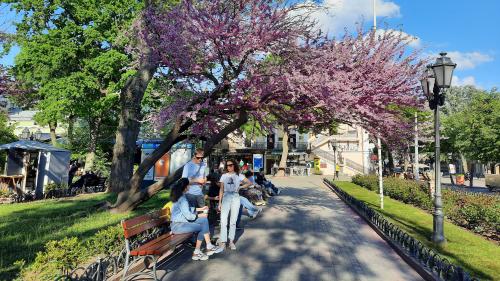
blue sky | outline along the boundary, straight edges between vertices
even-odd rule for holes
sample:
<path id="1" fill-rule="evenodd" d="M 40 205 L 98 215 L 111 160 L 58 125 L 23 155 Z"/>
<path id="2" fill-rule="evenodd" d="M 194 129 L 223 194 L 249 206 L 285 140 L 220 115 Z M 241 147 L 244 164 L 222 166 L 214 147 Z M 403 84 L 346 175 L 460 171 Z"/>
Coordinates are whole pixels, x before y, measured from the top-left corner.
<path id="1" fill-rule="evenodd" d="M 424 54 L 435 56 L 441 51 L 447 51 L 458 66 L 455 72 L 454 85 L 471 84 L 486 89 L 500 86 L 500 0 L 479 0 L 475 1 L 463 0 L 375 0 L 377 4 L 378 24 L 379 28 L 384 28 L 386 23 L 391 29 L 400 29 L 409 34 L 418 38 L 415 42 L 415 46 L 423 49 Z M 372 23 L 372 0 L 322 0 L 323 5 L 329 8 L 328 13 L 318 13 L 314 15 L 325 30 L 338 34 L 346 27 L 353 30 L 356 22 L 364 21 L 368 28 Z M 0 8 L 0 30 L 12 30 L 11 22 L 17 17 L 3 5 Z M 15 47 L 10 54 L 0 59 L 0 63 L 9 65 L 13 63 L 14 56 L 19 51 Z"/>
<path id="2" fill-rule="evenodd" d="M 458 65 L 455 74 L 453 85 L 471 84 L 488 90 L 494 87 L 500 87 L 500 0 L 479 0 L 475 1 L 465 0 L 376 0 L 378 28 L 383 28 L 400 29 L 404 32 L 419 39 L 414 42 L 414 47 L 423 48 L 423 54 L 435 57 L 442 51 L 446 51 Z M 324 29 L 336 34 L 341 33 L 345 26 L 352 30 L 357 22 L 363 21 L 367 28 L 372 27 L 373 0 L 323 0 L 322 3 L 331 10 L 328 15 L 319 13 L 315 15 Z"/>

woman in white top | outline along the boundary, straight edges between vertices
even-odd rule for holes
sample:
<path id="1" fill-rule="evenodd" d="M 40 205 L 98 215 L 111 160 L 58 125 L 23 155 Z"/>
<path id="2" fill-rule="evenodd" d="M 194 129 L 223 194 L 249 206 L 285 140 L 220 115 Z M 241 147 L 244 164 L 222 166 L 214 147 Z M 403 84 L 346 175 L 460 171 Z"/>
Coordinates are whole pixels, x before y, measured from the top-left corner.
<path id="1" fill-rule="evenodd" d="M 245 188 L 251 185 L 251 182 L 241 174 L 239 172 L 239 167 L 234 160 L 226 160 L 226 173 L 221 176 L 220 181 L 221 186 L 219 194 L 219 208 L 221 212 L 220 220 L 221 222 L 221 231 L 220 236 L 221 248 L 224 249 L 229 236 L 229 247 L 233 250 L 237 250 L 234 242 L 236 227 L 236 223 L 238 216 L 240 205 L 240 197 L 238 192 L 241 187 Z M 230 214 L 229 235 L 227 228 L 229 214 Z M 244 184 L 240 187 L 241 182 Z"/>

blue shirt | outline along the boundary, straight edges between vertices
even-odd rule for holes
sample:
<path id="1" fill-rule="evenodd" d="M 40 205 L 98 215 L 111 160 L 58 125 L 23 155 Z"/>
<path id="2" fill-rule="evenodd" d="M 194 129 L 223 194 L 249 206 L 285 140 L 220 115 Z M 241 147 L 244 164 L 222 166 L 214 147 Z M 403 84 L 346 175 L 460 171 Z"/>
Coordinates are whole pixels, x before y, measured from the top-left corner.
<path id="1" fill-rule="evenodd" d="M 190 180 L 198 178 L 206 178 L 205 171 L 206 164 L 203 162 L 199 163 L 201 164 L 196 164 L 192 162 L 192 160 L 186 164 L 183 168 L 182 178 L 186 178 Z M 189 189 L 187 193 L 189 194 L 196 195 L 203 195 L 202 188 L 203 187 L 199 184 L 195 183 L 194 184 L 190 184 Z"/>
<path id="2" fill-rule="evenodd" d="M 196 218 L 196 214 L 192 212 L 191 212 L 189 204 L 187 200 L 184 195 L 179 198 L 177 202 L 173 203 L 171 210 L 171 222 L 187 222 L 194 221 Z"/>

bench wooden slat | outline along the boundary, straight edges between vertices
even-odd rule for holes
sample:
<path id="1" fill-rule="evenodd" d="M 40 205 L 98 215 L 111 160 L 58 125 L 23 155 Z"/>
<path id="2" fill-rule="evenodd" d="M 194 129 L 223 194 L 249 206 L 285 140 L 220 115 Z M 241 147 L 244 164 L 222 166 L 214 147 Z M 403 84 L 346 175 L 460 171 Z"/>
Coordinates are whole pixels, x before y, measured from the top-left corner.
<path id="1" fill-rule="evenodd" d="M 129 238 L 137 235 L 146 231 L 152 228 L 160 226 L 168 222 L 165 219 L 161 218 L 156 218 L 158 219 L 149 220 L 149 221 L 139 225 L 137 227 L 126 229 L 124 229 L 124 234 L 125 238 Z"/>
<path id="2" fill-rule="evenodd" d="M 174 249 L 178 245 L 182 243 L 188 239 L 194 234 L 191 233 L 181 234 L 171 235 L 160 241 L 156 241 L 159 243 L 154 243 L 152 247 L 144 247 L 142 246 L 130 252 L 132 256 L 155 255 L 161 255 L 164 253 Z"/>
<path id="3" fill-rule="evenodd" d="M 169 238 L 170 240 L 172 235 L 171 233 L 166 233 L 153 240 L 149 241 L 146 243 L 133 250 L 133 252 L 137 252 L 139 256 L 144 254 L 140 252 L 144 251 L 146 249 L 156 248 L 161 247 L 157 245 L 160 244 L 168 242 Z"/>
<path id="4" fill-rule="evenodd" d="M 145 231 L 151 228 L 156 227 L 169 222 L 170 218 L 170 209 L 166 208 L 161 210 L 152 212 L 147 214 L 132 218 L 128 220 L 123 221 L 122 224 L 123 229 L 125 238 L 129 238 Z"/>

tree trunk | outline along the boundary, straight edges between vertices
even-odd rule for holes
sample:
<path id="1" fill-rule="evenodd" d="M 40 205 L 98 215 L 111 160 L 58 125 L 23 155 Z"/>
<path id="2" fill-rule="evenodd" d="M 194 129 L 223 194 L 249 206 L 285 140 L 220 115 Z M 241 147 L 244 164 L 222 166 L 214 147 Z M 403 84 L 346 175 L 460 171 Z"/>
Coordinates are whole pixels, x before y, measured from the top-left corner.
<path id="1" fill-rule="evenodd" d="M 75 116 L 71 115 L 68 119 L 68 130 L 67 134 L 68 138 L 70 144 L 73 145 L 74 141 L 74 132 Z"/>
<path id="2" fill-rule="evenodd" d="M 52 145 L 55 146 L 57 145 L 57 139 L 56 135 L 57 121 L 50 121 L 49 124 L 50 133 L 51 141 Z"/>
<path id="3" fill-rule="evenodd" d="M 94 162 L 96 154 L 97 145 L 99 133 L 101 122 L 101 118 L 94 118 L 89 122 L 90 132 L 90 140 L 86 157 L 84 170 L 86 171 L 90 171 L 92 170 L 94 166 Z"/>
<path id="4" fill-rule="evenodd" d="M 169 133 L 164 139 L 160 146 L 154 150 L 152 154 L 151 154 L 142 161 L 130 180 L 130 189 L 123 192 L 120 193 L 114 206 L 118 206 L 123 203 L 123 201 L 127 199 L 127 195 L 135 193 L 139 190 L 142 182 L 144 178 L 147 173 L 163 155 L 169 151 L 173 145 L 185 139 L 187 135 L 182 135 L 192 124 L 192 119 L 181 125 L 181 119 L 178 119 L 172 129 Z"/>
<path id="5" fill-rule="evenodd" d="M 133 190 L 132 189 L 124 191 L 118 194 L 117 202 L 111 210 L 114 213 L 120 213 L 130 211 L 134 209 L 142 203 L 148 200 L 162 189 L 167 188 L 182 176 L 183 167 L 179 167 L 174 173 L 163 179 L 151 185 L 144 189 L 137 188 Z M 209 156 L 214 146 L 225 138 L 229 134 L 240 127 L 248 121 L 248 114 L 245 112 L 241 112 L 236 120 L 234 120 L 216 135 L 206 141 L 204 146 L 205 156 Z M 143 169 L 149 170 L 145 164 Z"/>
<path id="6" fill-rule="evenodd" d="M 467 160 L 463 154 L 461 153 L 459 154 L 460 156 L 463 168 L 463 172 L 464 174 L 468 172 L 468 165 Z"/>
<path id="7" fill-rule="evenodd" d="M 281 158 L 277 174 L 277 176 L 285 176 L 285 170 L 287 162 L 288 154 L 288 127 L 283 126 L 283 132 L 282 147 L 282 151 Z"/>
<path id="8" fill-rule="evenodd" d="M 121 108 L 119 122 L 117 129 L 111 168 L 110 185 L 108 191 L 117 193 L 130 188 L 129 182 L 132 176 L 134 161 L 136 150 L 136 143 L 140 129 L 141 111 L 141 104 L 143 97 L 148 85 L 157 69 L 157 65 L 153 60 L 152 50 L 146 47 L 143 50 L 144 56 L 136 74 L 128 79 L 123 89 L 120 94 L 120 102 Z"/>
<path id="9" fill-rule="evenodd" d="M 409 145 L 407 149 L 404 153 L 404 161 L 402 174 L 405 175 L 407 175 L 407 172 L 409 168 L 410 161 L 410 150 Z"/>
<path id="10" fill-rule="evenodd" d="M 473 161 L 471 161 L 470 173 L 470 177 L 469 186 L 471 189 L 473 186 L 473 181 L 475 169 L 475 166 Z"/>

